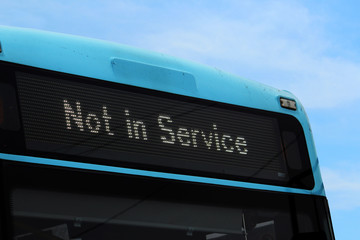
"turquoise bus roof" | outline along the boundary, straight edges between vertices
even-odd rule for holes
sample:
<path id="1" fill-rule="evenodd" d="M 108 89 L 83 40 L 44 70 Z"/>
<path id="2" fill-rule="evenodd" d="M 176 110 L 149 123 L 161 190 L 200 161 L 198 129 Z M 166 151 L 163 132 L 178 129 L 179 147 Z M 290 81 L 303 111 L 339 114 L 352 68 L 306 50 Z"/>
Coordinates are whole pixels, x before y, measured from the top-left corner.
<path id="1" fill-rule="evenodd" d="M 319 167 L 309 123 L 305 111 L 297 98 L 287 91 L 278 90 L 274 88 L 260 83 L 235 76 L 214 68 L 168 56 L 163 54 L 146 51 L 127 46 L 104 41 L 75 36 L 36 30 L 0 26 L 0 61 L 4 61 L 39 68 L 110 81 L 194 97 L 259 109 L 291 115 L 298 119 L 304 129 L 315 180 L 315 187 L 312 191 L 268 186 L 257 184 L 242 183 L 244 187 L 250 186 L 255 188 L 321 195 L 325 194 L 320 174 Z M 283 97 L 296 100 L 298 109 L 295 111 L 280 107 L 280 97 Z"/>

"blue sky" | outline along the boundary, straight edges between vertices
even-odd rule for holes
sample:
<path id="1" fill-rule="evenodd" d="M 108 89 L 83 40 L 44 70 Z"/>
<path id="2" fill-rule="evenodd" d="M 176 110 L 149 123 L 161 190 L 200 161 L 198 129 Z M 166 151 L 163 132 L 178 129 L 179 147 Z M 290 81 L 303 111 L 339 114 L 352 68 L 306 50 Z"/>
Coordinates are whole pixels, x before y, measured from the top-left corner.
<path id="1" fill-rule="evenodd" d="M 360 16 L 358 12 L 360 8 L 360 1 L 310 0 L 269 1 L 265 0 L 250 1 L 244 0 L 240 1 L 222 0 L 143 1 L 105 0 L 99 1 L 71 0 L 1 0 L 0 25 L 27 27 L 90 37 L 107 40 L 164 53 L 209 65 L 240 76 L 290 91 L 299 97 L 306 109 L 311 122 L 326 189 L 330 204 L 335 232 L 337 239 L 358 239 L 358 229 L 360 213 L 360 163 L 358 151 L 360 147 L 360 52 Z"/>

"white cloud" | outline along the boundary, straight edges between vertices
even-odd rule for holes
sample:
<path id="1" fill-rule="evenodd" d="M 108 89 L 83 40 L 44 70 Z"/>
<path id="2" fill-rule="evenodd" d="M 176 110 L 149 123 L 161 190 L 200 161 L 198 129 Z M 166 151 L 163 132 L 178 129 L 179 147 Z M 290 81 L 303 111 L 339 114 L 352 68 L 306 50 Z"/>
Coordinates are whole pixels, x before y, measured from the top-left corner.
<path id="1" fill-rule="evenodd" d="M 330 207 L 334 210 L 354 210 L 360 208 L 360 177 L 359 173 L 360 167 L 357 167 L 352 164 L 346 169 L 334 170 L 327 168 L 322 168 L 322 173 L 325 186 L 326 192 L 328 196 Z"/>
<path id="2" fill-rule="evenodd" d="M 341 172 L 325 168 L 326 169 L 322 169 L 322 172 L 326 186 L 326 189 L 330 191 L 359 191 L 359 195 L 360 193 L 360 177 L 357 170 L 355 173 L 353 169 L 349 170 L 346 172 Z M 359 207 L 360 205 L 360 200 L 359 202 Z"/>
<path id="3" fill-rule="evenodd" d="M 209 64 L 244 77 L 249 78 L 273 85 L 278 88 L 290 90 L 300 98 L 306 107 L 319 108 L 332 107 L 360 99 L 360 63 L 354 62 L 327 54 L 332 48 L 332 42 L 325 37 L 324 19 L 310 13 L 307 8 L 295 2 L 278 2 L 270 1 L 252 2 L 240 2 L 227 5 L 233 11 L 224 13 L 205 9 L 200 13 L 182 20 L 181 24 L 170 25 L 175 21 L 170 21 L 167 28 L 150 35 L 139 41 L 139 45 L 158 51 Z M 238 12 L 238 16 L 234 17 L 234 12 Z"/>

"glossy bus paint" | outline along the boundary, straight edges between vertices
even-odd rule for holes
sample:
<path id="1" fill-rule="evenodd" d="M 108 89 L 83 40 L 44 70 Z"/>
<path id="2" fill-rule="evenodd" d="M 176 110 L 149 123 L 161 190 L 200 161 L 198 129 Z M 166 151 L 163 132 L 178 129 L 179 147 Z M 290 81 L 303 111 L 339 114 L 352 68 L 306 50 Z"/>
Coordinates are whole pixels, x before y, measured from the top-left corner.
<path id="1" fill-rule="evenodd" d="M 0 27 L 0 34 L 1 50 L 0 60 L 18 64 L 104 80 L 112 82 L 125 84 L 193 97 L 281 113 L 294 116 L 301 124 L 304 130 L 315 183 L 314 189 L 308 190 L 284 187 L 211 178 L 133 169 L 72 162 L 6 154 L 0 154 L 2 158 L 10 160 L 105 171 L 121 173 L 156 177 L 206 183 L 255 189 L 263 189 L 275 191 L 318 195 L 325 196 L 324 190 L 310 126 L 305 111 L 297 98 L 287 91 L 278 90 L 260 83 L 240 78 L 223 72 L 217 69 L 178 59 L 158 53 L 154 53 L 108 42 L 28 29 L 21 29 L 5 27 Z M 280 98 L 292 99 L 296 100 L 297 110 L 290 110 L 280 106 Z"/>
<path id="2" fill-rule="evenodd" d="M 80 37 L 20 28 L 0 27 L 0 164 L 2 195 L 0 199 L 0 234 L 7 238 L 14 237 L 19 240 L 42 239 L 111 239 L 118 238 L 141 239 L 146 238 L 220 240 L 241 239 L 245 240 L 274 239 L 288 240 L 334 239 L 329 211 L 309 121 L 299 100 L 290 93 L 195 63 L 122 45 Z"/>

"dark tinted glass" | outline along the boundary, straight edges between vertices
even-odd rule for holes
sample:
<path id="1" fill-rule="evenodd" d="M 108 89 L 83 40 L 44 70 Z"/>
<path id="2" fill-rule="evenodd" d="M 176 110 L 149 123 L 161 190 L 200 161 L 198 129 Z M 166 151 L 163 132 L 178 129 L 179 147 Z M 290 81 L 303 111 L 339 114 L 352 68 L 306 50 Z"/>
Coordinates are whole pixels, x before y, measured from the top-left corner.
<path id="1" fill-rule="evenodd" d="M 11 205 L 11 215 L 13 239 L 23 240 L 32 239 L 80 239 L 84 240 L 97 239 L 163 239 L 236 240 L 240 239 L 255 240 L 275 239 L 279 240 L 304 239 L 300 236 L 315 236 L 324 235 L 325 229 L 323 223 L 319 223 L 320 216 L 325 215 L 317 207 L 318 202 L 312 196 L 290 195 L 277 193 L 254 191 L 154 179 L 123 176 L 48 168 L 35 167 L 6 164 L 5 173 Z"/>
<path id="2" fill-rule="evenodd" d="M 11 85 L 4 83 L 0 83 L 0 129 L 5 130 L 10 130 L 14 131 L 19 130 L 20 126 L 17 106 L 16 101 L 16 94 L 15 90 Z"/>
<path id="3" fill-rule="evenodd" d="M 204 175 L 219 175 L 223 173 L 233 177 L 251 177 L 285 182 L 289 180 L 285 160 L 282 154 L 280 133 L 277 118 L 245 112 L 233 106 L 191 98 L 186 98 L 122 85 L 98 86 L 93 84 L 70 81 L 66 79 L 46 78 L 41 76 L 18 73 L 17 80 L 27 147 L 33 150 L 48 151 L 82 156 L 99 157 L 129 164 L 137 164 L 176 169 L 183 172 L 197 171 Z"/>
<path id="4" fill-rule="evenodd" d="M 7 132 L 0 128 L 0 142 L 5 152 L 108 165 L 167 172 L 287 186 L 308 189 L 313 189 L 314 183 L 304 133 L 300 124 L 293 116 L 246 108 L 233 105 L 189 97 L 103 81 L 62 74 L 9 64 L 3 64 L 0 68 L 2 75 L 1 84 L 8 85 L 12 90 L 12 99 L 8 104 L 1 101 L 3 110 L 9 106 L 15 106 L 15 110 L 20 109 L 21 123 L 16 113 L 11 119 L 13 123 L 22 126 L 18 131 Z"/>

